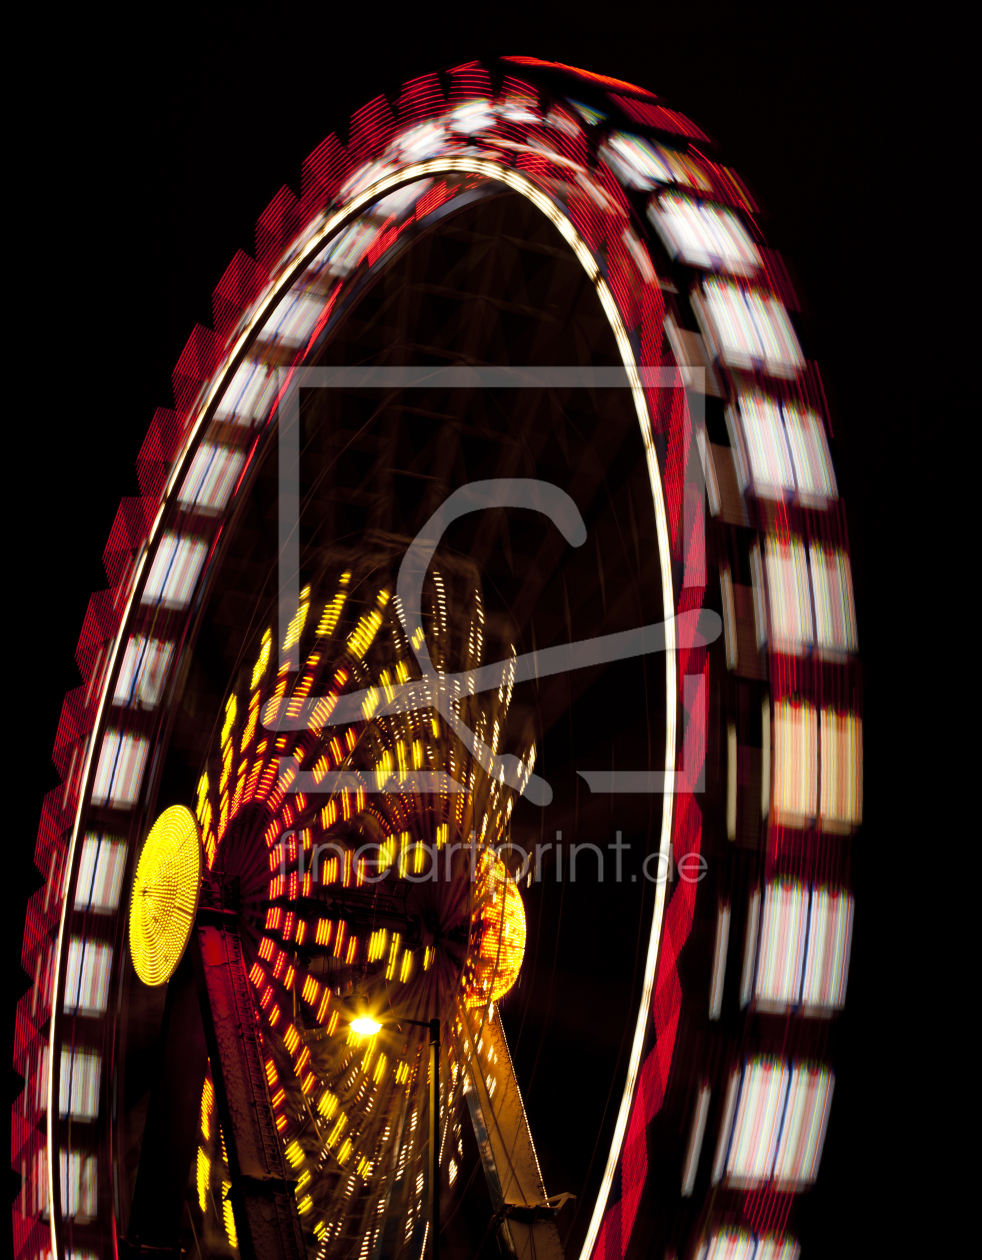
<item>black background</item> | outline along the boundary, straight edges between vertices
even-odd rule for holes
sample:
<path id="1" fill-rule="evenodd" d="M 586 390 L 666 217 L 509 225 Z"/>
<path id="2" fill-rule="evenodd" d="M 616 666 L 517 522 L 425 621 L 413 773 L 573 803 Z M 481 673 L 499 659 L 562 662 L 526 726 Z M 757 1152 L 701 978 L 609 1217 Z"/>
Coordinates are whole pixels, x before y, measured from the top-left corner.
<path id="1" fill-rule="evenodd" d="M 864 673 L 866 823 L 856 848 L 857 924 L 836 1092 L 819 1183 L 802 1208 L 803 1257 L 908 1253 L 934 1238 L 942 1216 L 959 1218 L 951 1149 L 921 1135 L 923 1120 L 958 1105 L 968 1065 L 942 1076 L 960 1027 L 935 978 L 952 964 L 954 919 L 936 909 L 938 825 L 961 824 L 957 801 L 945 818 L 942 767 L 948 755 L 939 700 L 958 688 L 958 664 L 934 645 L 932 613 L 944 595 L 938 540 L 958 536 L 940 491 L 960 478 L 941 378 L 957 356 L 950 348 L 939 372 L 934 330 L 946 317 L 931 276 L 954 261 L 931 256 L 948 238 L 924 210 L 951 112 L 926 86 L 942 40 L 965 39 L 922 14 L 916 20 L 867 7 L 669 6 L 430 6 L 393 10 L 362 4 L 213 14 L 189 11 L 109 18 L 78 9 L 9 54 L 28 75 L 9 125 L 18 171 L 8 196 L 10 253 L 25 272 L 22 286 L 9 288 L 8 379 L 24 389 L 20 411 L 8 415 L 8 723 L 16 741 L 8 751 L 11 975 L 16 976 L 24 899 L 39 882 L 31 861 L 42 794 L 59 782 L 49 759 L 63 694 L 79 682 L 73 651 L 90 592 L 106 584 L 100 557 L 121 495 L 138 493 L 134 460 L 155 408 L 172 404 L 170 373 L 195 322 L 211 324 L 211 292 L 237 247 L 252 252 L 254 222 L 283 182 L 298 190 L 302 159 L 332 130 L 343 132 L 354 108 L 420 74 L 489 53 L 523 53 L 578 65 L 650 87 L 712 134 L 765 207 L 764 230 L 788 260 L 807 302 L 808 349 L 821 365 L 832 409 L 841 487 L 848 505 Z"/>

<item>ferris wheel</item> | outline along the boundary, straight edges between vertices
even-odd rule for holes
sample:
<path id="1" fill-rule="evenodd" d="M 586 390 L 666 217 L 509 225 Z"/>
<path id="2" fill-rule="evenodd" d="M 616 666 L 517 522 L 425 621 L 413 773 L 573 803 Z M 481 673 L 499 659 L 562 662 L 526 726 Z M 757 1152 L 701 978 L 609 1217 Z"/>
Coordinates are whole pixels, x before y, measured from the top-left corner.
<path id="1" fill-rule="evenodd" d="M 305 162 L 300 199 L 284 188 L 258 222 L 256 259 L 238 254 L 215 291 L 215 330 L 196 328 L 174 372 L 175 409 L 156 414 L 137 463 L 142 497 L 123 501 L 104 556 L 111 589 L 92 596 L 76 655 L 86 681 L 66 699 L 54 753 L 63 784 L 46 798 L 35 858 L 46 884 L 29 903 L 22 961 L 34 984 L 19 1005 L 15 1065 L 27 1084 L 14 1109 L 16 1254 L 103 1257 L 182 1249 L 213 1257 L 471 1255 L 487 1244 L 521 1257 L 795 1257 L 794 1205 L 817 1179 L 834 1092 L 835 1017 L 845 1004 L 852 928 L 851 847 L 862 818 L 861 688 L 848 541 L 821 378 L 803 343 L 794 290 L 779 255 L 765 246 L 752 196 L 698 127 L 643 87 L 528 57 L 506 57 L 429 74 L 354 114 L 346 146 L 331 136 Z"/>

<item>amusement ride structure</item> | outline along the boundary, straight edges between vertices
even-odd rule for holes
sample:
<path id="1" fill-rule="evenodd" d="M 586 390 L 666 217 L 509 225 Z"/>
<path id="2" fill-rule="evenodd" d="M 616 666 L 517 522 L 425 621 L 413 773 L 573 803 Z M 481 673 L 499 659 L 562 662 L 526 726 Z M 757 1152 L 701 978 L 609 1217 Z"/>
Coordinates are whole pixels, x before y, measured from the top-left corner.
<path id="1" fill-rule="evenodd" d="M 214 293 L 214 330 L 196 328 L 174 372 L 175 409 L 156 413 L 138 460 L 141 496 L 122 501 L 104 556 L 110 589 L 93 594 L 76 650 L 84 683 L 66 698 L 53 755 L 63 783 L 46 797 L 34 858 L 45 883 L 29 902 L 21 962 L 34 984 L 18 1005 L 15 1064 L 26 1085 L 13 1110 L 17 1256 L 408 1257 L 500 1250 L 521 1257 L 796 1257 L 795 1202 L 817 1178 L 834 1091 L 836 1013 L 845 1005 L 853 914 L 851 847 L 863 813 L 860 679 L 847 533 L 821 376 L 809 357 L 787 268 L 763 240 L 754 199 L 697 126 L 643 87 L 529 57 L 505 57 L 435 72 L 365 106 L 305 162 L 300 197 L 284 188 L 258 221 L 256 258 L 237 254 Z"/>

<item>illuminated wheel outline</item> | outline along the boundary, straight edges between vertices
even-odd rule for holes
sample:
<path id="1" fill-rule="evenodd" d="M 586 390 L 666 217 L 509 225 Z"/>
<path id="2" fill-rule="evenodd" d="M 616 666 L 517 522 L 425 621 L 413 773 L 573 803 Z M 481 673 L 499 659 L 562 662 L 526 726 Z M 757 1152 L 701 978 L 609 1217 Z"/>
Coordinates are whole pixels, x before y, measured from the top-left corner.
<path id="1" fill-rule="evenodd" d="M 496 1046 L 493 1003 L 516 979 L 525 937 L 521 898 L 493 850 L 510 816 L 513 793 L 481 769 L 432 713 L 383 711 L 405 674 L 409 644 L 380 579 L 344 571 L 320 601 L 305 587 L 292 636 L 300 646 L 297 696 L 322 694 L 312 707 L 321 718 L 293 723 L 293 734 L 270 739 L 263 730 L 301 706 L 281 693 L 286 671 L 273 669 L 267 630 L 243 691 L 230 693 L 220 747 L 198 787 L 209 872 L 220 888 L 233 878 L 240 911 L 237 928 L 259 1017 L 272 1118 L 297 1185 L 299 1224 L 324 1248 L 405 1223 L 402 1242 L 417 1246 L 426 1223 L 414 1185 L 425 1171 L 426 1058 L 416 1025 L 438 1010 L 444 1023 L 442 1145 L 452 1149 L 471 1045 Z M 198 1192 L 202 1241 L 208 1246 L 208 1207 L 217 1183 L 232 1185 L 214 1107 L 214 1063 L 203 1090 Z M 510 697 L 499 692 L 461 707 L 478 730 L 503 722 Z M 356 681 L 369 684 L 370 704 L 348 724 L 327 725 L 336 700 L 349 694 Z M 421 791 L 410 782 L 414 775 L 445 775 L 468 790 Z M 351 1036 L 346 1027 L 361 1012 L 387 1020 L 375 1037 Z M 444 581 L 435 570 L 433 630 L 448 625 Z M 454 839 L 481 828 L 474 852 L 455 853 Z M 314 786 L 293 793 L 292 766 L 302 764 Z M 350 790 L 329 791 L 328 775 L 350 776 Z M 452 658 L 449 634 L 435 642 L 446 668 Z M 472 668 L 480 657 L 472 632 L 463 643 Z M 501 905 L 510 906 L 517 930 L 507 931 Z M 475 599 L 469 630 L 481 622 L 480 599 Z M 518 954 L 510 970 L 501 964 L 511 949 Z"/>
<path id="2" fill-rule="evenodd" d="M 164 488 L 159 484 L 163 479 L 159 472 L 151 472 L 151 493 L 141 500 L 139 509 L 124 507 L 118 519 L 118 528 L 114 529 L 114 539 L 110 540 L 109 557 L 110 575 L 119 597 L 117 603 L 126 603 L 126 612 L 122 619 L 123 629 L 127 627 L 127 620 L 135 605 L 136 587 L 152 564 L 151 548 L 159 544 L 160 536 L 164 529 L 164 511 L 153 509 L 154 493 L 159 494 L 163 488 L 164 498 L 173 498 L 185 475 L 186 471 L 194 456 L 195 441 L 203 434 L 203 427 L 207 421 L 209 409 L 218 399 L 220 384 L 212 374 L 221 358 L 234 368 L 236 360 L 246 345 L 251 329 L 257 325 L 263 312 L 254 307 L 236 327 L 233 319 L 226 318 L 223 326 L 220 320 L 220 334 L 226 338 L 225 347 L 231 346 L 231 350 L 219 348 L 216 338 L 196 333 L 182 359 L 176 375 L 179 406 L 187 411 L 186 423 L 191 423 L 182 442 L 183 455 L 167 479 Z M 104 625 L 109 625 L 114 631 L 118 626 L 119 611 L 109 613 L 102 627 L 95 624 L 104 601 L 95 601 L 95 614 L 87 622 L 80 651 L 87 652 L 93 643 L 99 650 L 92 649 L 87 662 L 91 676 L 91 682 L 86 697 L 77 696 L 67 710 L 69 721 L 63 723 L 65 734 L 60 731 L 62 757 L 58 758 L 60 770 L 65 774 L 66 786 L 57 793 L 62 799 L 62 805 L 56 810 L 52 806 L 42 824 L 42 843 L 39 849 L 39 860 L 46 861 L 48 868 L 43 873 L 55 888 L 59 887 L 59 880 L 63 880 L 63 853 L 59 852 L 60 837 L 65 828 L 61 820 L 66 808 L 73 819 L 70 828 L 71 838 L 69 851 L 71 866 L 69 888 L 74 890 L 80 865 L 83 859 L 81 836 L 83 830 L 82 811 L 92 793 L 93 780 L 98 780 L 100 765 L 89 746 L 88 736 L 94 731 L 101 736 L 109 706 L 109 687 L 116 684 L 116 677 L 123 662 L 125 638 L 121 631 L 115 642 L 115 649 L 111 648 L 108 661 L 100 646 L 105 639 L 98 636 L 104 633 Z M 329 233 L 343 228 L 359 209 L 394 188 L 415 178 L 426 177 L 434 174 L 467 172 L 473 175 L 482 175 L 508 183 L 535 202 L 548 213 L 548 207 L 553 204 L 546 193 L 534 184 L 534 168 L 536 163 L 541 167 L 552 163 L 552 159 L 533 155 L 530 175 L 520 176 L 504 164 L 500 148 L 494 155 L 494 161 L 487 157 L 474 157 L 457 152 L 466 147 L 466 136 L 457 142 L 451 135 L 449 142 L 456 155 L 401 167 L 398 173 L 379 180 L 350 200 L 341 212 L 329 218 L 328 223 L 323 229 L 322 239 L 326 240 Z M 782 674 L 794 674 L 794 659 L 790 653 L 774 651 L 775 628 L 772 624 L 768 638 L 772 683 L 776 682 L 774 701 L 775 718 L 779 714 L 786 730 L 797 730 L 803 721 L 806 729 L 805 743 L 810 748 L 818 745 L 820 738 L 825 741 L 829 749 L 836 748 L 842 743 L 854 749 L 859 747 L 860 736 L 858 714 L 858 672 L 850 665 L 842 679 L 833 679 L 833 700 L 845 701 L 846 713 L 852 715 L 852 726 L 843 727 L 841 741 L 835 725 L 839 720 L 835 704 L 830 708 L 828 719 L 821 718 L 833 733 L 826 736 L 824 729 L 819 730 L 820 720 L 819 703 L 813 701 L 811 708 L 814 717 L 809 717 L 800 703 L 785 703 L 784 694 L 790 695 L 796 702 L 803 684 L 807 694 L 807 685 L 796 681 L 792 675 L 789 682 Z M 449 106 L 442 105 L 442 94 L 438 104 L 434 91 L 435 80 L 408 86 L 417 88 L 416 93 L 407 93 L 404 97 L 406 104 L 405 109 L 400 109 L 399 129 L 404 131 L 403 118 L 409 124 L 416 126 L 424 125 L 426 118 L 442 115 L 448 109 L 461 108 L 454 103 L 491 99 L 485 86 L 486 76 L 482 69 L 475 63 L 466 67 L 461 67 L 452 75 L 457 96 L 452 93 Z M 286 238 L 293 236 L 296 222 L 304 217 L 303 207 L 290 223 L 290 208 L 285 198 L 276 199 L 262 221 L 262 228 L 271 244 L 267 245 L 263 260 L 267 267 L 272 260 L 273 281 L 269 291 L 278 294 L 291 283 L 303 266 L 303 257 L 295 246 L 289 248 L 279 261 L 275 261 L 281 242 L 286 243 Z M 725 476 L 719 476 L 720 471 L 715 461 L 716 455 L 709 453 L 707 476 L 711 509 L 716 499 L 716 513 L 724 522 L 728 514 L 738 514 L 741 509 L 746 517 L 747 505 L 753 508 L 755 501 L 754 491 L 760 489 L 758 470 L 753 461 L 753 452 L 748 453 L 741 444 L 740 429 L 735 433 L 731 449 L 734 453 L 736 474 L 745 484 L 746 488 L 742 497 L 743 509 L 733 506 L 730 484 L 726 484 Z M 692 136 L 696 132 L 690 123 L 655 103 L 655 98 L 627 85 L 604 82 L 603 86 L 611 89 L 616 102 L 620 100 L 620 107 L 629 117 L 633 117 L 633 123 L 623 123 L 623 129 L 627 131 L 632 125 L 639 130 L 647 130 L 649 135 L 652 125 L 659 131 Z M 855 772 L 852 777 L 857 781 L 855 787 L 846 787 L 844 801 L 834 800 L 835 790 L 827 791 L 824 783 L 805 784 L 803 791 L 804 806 L 809 806 L 809 797 L 816 799 L 811 807 L 814 815 L 818 816 L 824 811 L 825 817 L 833 823 L 840 823 L 838 830 L 846 833 L 858 823 L 858 811 L 855 807 L 861 788 L 858 783 L 860 773 L 857 753 L 852 764 Z M 362 154 L 372 158 L 384 150 L 393 135 L 392 129 L 386 130 L 384 121 L 380 124 L 379 120 L 385 107 L 376 102 L 355 116 L 357 125 L 353 131 L 354 140 L 348 149 L 353 153 L 360 145 Z M 564 223 L 569 233 L 567 238 L 586 269 L 591 267 L 599 274 L 593 252 L 586 238 L 576 231 L 574 220 L 579 217 L 585 231 L 592 231 L 596 239 L 596 217 L 603 218 L 603 214 L 592 208 L 587 214 L 567 207 L 571 219 L 553 220 L 562 231 Z M 710 163 L 702 166 L 704 176 L 711 181 L 716 199 L 723 204 L 747 206 L 747 202 L 738 184 L 734 182 L 731 176 Z M 248 293 L 250 286 L 262 285 L 263 281 L 247 275 L 248 265 L 241 265 L 231 271 L 224 286 L 219 289 L 220 302 L 226 303 L 225 315 L 230 303 L 234 302 L 233 291 L 238 285 L 240 301 L 244 291 Z M 712 319 L 707 316 L 705 322 L 700 321 L 711 349 L 715 351 L 714 364 L 724 383 L 724 388 L 731 388 L 734 377 L 743 369 L 731 362 L 727 364 L 725 347 L 712 344 Z M 823 529 L 828 526 L 830 549 L 838 542 L 840 553 L 845 547 L 844 521 L 834 520 L 830 516 L 829 520 L 821 522 L 819 526 L 812 526 L 807 522 L 799 526 L 803 536 L 821 539 Z M 59 929 L 58 935 L 60 955 L 53 974 L 61 979 L 57 989 L 60 998 L 64 983 L 64 969 L 63 961 L 67 956 L 69 942 L 65 927 L 66 911 L 70 898 L 66 900 L 58 915 Z M 757 275 L 760 285 L 781 296 L 788 297 L 788 292 L 784 286 L 779 267 L 779 261 L 769 257 L 770 267 L 765 266 L 766 275 Z M 36 933 L 32 935 L 29 927 L 30 940 L 26 940 L 25 965 L 29 965 L 30 973 L 38 975 L 37 983 L 42 987 L 42 1010 L 44 995 L 41 974 L 43 959 L 39 950 Z M 56 1113 L 55 1101 L 58 1096 L 60 1078 L 55 1069 L 55 1056 L 52 1056 L 49 1072 L 48 1098 L 52 1101 L 49 1111 L 49 1153 L 58 1124 L 57 1119 L 50 1121 L 50 1115 Z M 359 158 L 353 157 L 350 162 L 335 142 L 333 149 L 328 141 L 322 148 L 321 171 L 325 160 L 333 154 L 337 158 L 334 183 L 343 182 L 336 172 L 348 162 L 345 173 L 359 165 Z M 524 79 L 535 79 L 536 75 L 543 76 L 550 82 L 554 83 L 555 79 L 549 79 L 556 71 L 538 62 L 518 67 L 513 64 L 504 68 L 514 75 L 522 75 Z M 655 984 L 655 966 L 661 932 L 653 930 L 646 980 L 646 996 L 642 1004 L 642 1011 L 647 1006 L 648 996 Z M 145 451 L 149 458 L 148 462 L 162 464 L 160 459 L 154 460 L 154 455 L 164 455 L 166 436 L 159 424 L 151 432 Z M 740 612 L 731 603 L 728 627 L 731 631 L 732 653 L 735 663 L 745 652 L 745 645 L 738 643 Z M 589 95 L 589 91 L 599 91 L 598 81 L 595 76 L 591 85 L 589 77 L 585 76 L 573 81 L 567 80 L 567 89 L 580 95 Z M 136 562 L 127 573 L 124 561 L 116 561 L 111 557 L 124 555 L 126 548 L 119 545 L 125 538 L 126 542 L 142 545 L 142 550 L 138 547 Z M 678 911 L 683 921 L 671 924 L 676 954 L 688 932 L 688 925 L 684 922 L 685 908 L 680 904 Z M 663 558 L 678 551 L 677 540 L 681 519 L 664 522 L 667 543 L 669 526 L 676 536 L 670 545 L 662 549 Z M 795 378 L 807 401 L 815 399 L 815 380 L 804 373 Z M 625 271 L 630 271 L 633 262 L 636 269 L 640 266 L 629 248 L 622 251 L 620 281 L 623 286 Z M 618 311 L 618 300 L 623 301 L 623 288 L 618 292 L 607 286 L 605 303 L 614 311 Z M 585 137 L 585 129 L 581 121 L 577 121 L 576 111 L 563 106 L 562 111 L 571 122 L 574 130 L 578 129 L 581 137 Z M 662 846 L 665 850 L 671 838 L 667 826 L 671 812 L 671 801 L 666 797 L 665 824 L 663 828 Z M 797 818 L 794 800 L 784 801 L 787 824 L 793 828 Z M 692 359 L 685 360 L 686 343 L 684 338 L 679 337 L 672 347 L 680 361 L 692 363 Z M 694 444 L 691 440 L 683 442 L 681 450 L 676 453 L 680 457 L 682 477 L 684 477 L 688 451 Z M 660 467 L 654 466 L 654 456 L 652 452 L 653 476 L 652 481 L 653 489 L 656 493 L 660 490 L 663 473 Z M 666 963 L 664 957 L 659 965 L 659 980 L 663 974 L 669 978 L 674 972 L 674 962 L 670 957 Z M 60 1194 L 59 1178 L 49 1175 L 49 1192 L 53 1203 Z M 538 110 L 538 103 L 533 107 L 528 104 L 535 92 L 522 95 L 520 91 L 516 98 L 523 103 L 518 108 L 528 110 Z M 677 441 L 683 440 L 678 436 L 681 422 L 676 422 L 676 429 L 672 427 L 673 422 L 670 416 L 666 425 L 670 446 L 673 432 Z M 605 187 L 608 194 L 616 200 L 615 184 L 608 168 L 604 168 L 608 181 Z M 634 1088 L 627 1090 L 628 1103 L 623 1110 L 623 1124 L 621 1128 L 621 1137 L 627 1126 L 630 1098 Z M 678 832 L 675 833 L 676 857 L 681 856 L 680 847 L 684 849 L 684 841 Z M 774 750 L 775 764 L 783 754 L 776 738 L 770 745 Z M 44 914 L 51 916 L 49 888 L 44 895 Z M 672 578 L 663 585 L 667 597 L 677 588 Z M 675 702 L 676 690 L 669 686 L 668 695 L 668 707 L 670 711 Z M 808 873 L 807 863 L 803 862 L 796 869 L 793 862 L 787 863 L 792 870 L 799 869 L 804 873 Z M 52 1236 L 57 1246 L 57 1212 L 52 1223 Z M 312 250 L 316 242 L 309 235 L 304 242 L 304 248 Z M 757 495 L 757 504 L 766 506 L 771 500 L 766 496 Z M 676 739 L 669 739 L 668 744 L 670 756 L 674 758 Z M 63 1022 L 58 1004 L 56 1004 L 54 1025 Z M 641 1039 L 636 1037 L 636 1049 L 635 1060 L 640 1059 Z M 511 132 L 502 125 L 500 129 L 509 143 L 517 143 L 509 140 Z M 723 593 L 725 614 L 727 611 L 727 587 L 724 579 Z M 715 296 L 710 282 L 703 290 L 704 294 L 709 293 L 710 298 Z M 820 683 L 814 700 L 820 702 L 823 694 Z M 601 1222 L 598 1216 L 593 1238 L 601 1231 Z M 787 512 L 784 517 L 784 531 L 789 534 L 788 517 Z M 661 318 L 656 321 L 658 325 L 658 341 L 661 341 Z M 776 554 L 775 563 L 779 565 L 786 557 Z M 642 405 L 646 408 L 650 405 L 640 391 Z M 52 1154 L 48 1162 L 50 1174 L 54 1167 Z M 143 543 L 144 535 L 149 528 L 149 543 Z M 681 487 L 681 477 L 674 487 L 676 494 Z M 646 278 L 642 276 L 641 291 L 645 291 Z M 271 297 L 265 304 L 265 311 L 273 304 Z M 781 871 L 779 862 L 776 874 L 788 874 L 787 870 Z M 806 818 L 810 816 L 806 807 L 800 813 Z M 614 1228 L 605 1220 L 602 1229 Z M 668 1047 L 668 1061 L 671 1062 L 671 1043 Z M 654 276 L 654 270 L 649 257 L 648 266 Z M 760 512 L 762 522 L 766 522 L 766 513 Z M 565 155 L 556 149 L 557 156 L 562 159 Z M 607 244 L 611 246 L 613 238 L 608 235 Z M 661 1044 L 663 1053 L 666 1042 L 662 1037 Z M 202 380 L 205 384 L 199 389 L 196 384 Z M 555 176 L 555 163 L 549 175 Z M 634 1069 L 636 1074 L 640 1063 L 635 1062 Z M 724 465 L 723 474 L 731 475 Z M 105 735 L 99 748 L 105 747 Z M 419 104 L 421 98 L 426 102 L 421 108 Z M 668 1065 L 663 1065 L 664 1073 L 668 1072 Z M 814 736 L 808 733 L 814 725 Z M 751 971 L 755 965 L 751 955 Z M 277 223 L 280 230 L 278 236 L 275 227 Z M 92 740 L 92 748 L 96 748 L 96 741 Z M 620 1144 L 619 1140 L 614 1147 L 619 1150 Z M 514 124 L 514 119 L 508 119 L 509 124 Z M 846 588 L 848 585 L 848 573 L 846 573 Z M 514 59 L 521 63 L 527 59 Z M 81 738 L 75 738 L 76 733 L 80 733 Z M 618 234 L 616 238 L 619 242 L 622 238 Z M 688 918 L 691 923 L 691 907 Z M 791 669 L 786 665 L 791 660 Z M 673 768 L 670 762 L 666 769 Z M 554 105 L 553 114 L 558 113 Z M 609 255 L 606 266 L 610 266 Z M 817 409 L 822 410 L 820 401 Z M 316 195 L 322 195 L 319 188 Z M 734 796 L 738 792 L 734 786 Z M 621 1231 L 621 1223 L 616 1228 Z M 607 281 L 602 282 L 606 287 Z"/>

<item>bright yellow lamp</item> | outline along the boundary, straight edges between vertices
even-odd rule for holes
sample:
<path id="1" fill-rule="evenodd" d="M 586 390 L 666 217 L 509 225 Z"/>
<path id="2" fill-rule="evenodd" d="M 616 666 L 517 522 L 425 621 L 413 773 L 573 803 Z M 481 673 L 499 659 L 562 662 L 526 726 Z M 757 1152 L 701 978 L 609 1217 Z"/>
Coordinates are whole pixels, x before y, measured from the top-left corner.
<path id="1" fill-rule="evenodd" d="M 360 1035 L 367 1036 L 373 1036 L 380 1030 L 382 1025 L 371 1017 L 366 1015 L 357 1018 L 351 1021 L 350 1026 L 353 1031 Z"/>
<path id="2" fill-rule="evenodd" d="M 129 923 L 130 953 L 137 976 L 149 987 L 166 983 L 176 969 L 188 942 L 196 913 L 201 880 L 202 862 L 201 838 L 197 820 L 186 807 L 178 805 L 167 809 L 157 819 L 146 838 L 133 881 Z"/>

